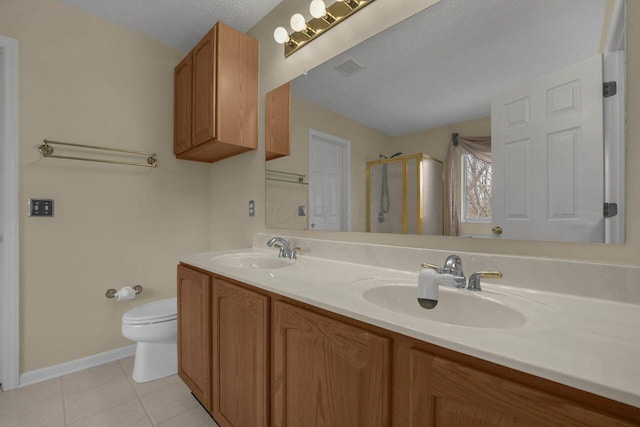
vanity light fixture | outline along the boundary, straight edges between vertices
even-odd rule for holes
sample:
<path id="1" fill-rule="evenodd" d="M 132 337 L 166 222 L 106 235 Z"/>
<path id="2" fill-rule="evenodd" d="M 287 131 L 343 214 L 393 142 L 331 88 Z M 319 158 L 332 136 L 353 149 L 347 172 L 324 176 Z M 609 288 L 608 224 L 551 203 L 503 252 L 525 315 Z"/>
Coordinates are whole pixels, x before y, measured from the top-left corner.
<path id="1" fill-rule="evenodd" d="M 285 57 L 287 57 L 311 41 L 375 0 L 339 0 L 327 7 L 324 0 L 312 0 L 309 8 L 309 12 L 312 17 L 309 21 L 306 21 L 303 15 L 299 13 L 294 14 L 290 19 L 290 23 L 293 33 L 289 34 L 285 27 L 277 27 L 274 32 L 274 38 L 277 43 L 284 44 Z"/>

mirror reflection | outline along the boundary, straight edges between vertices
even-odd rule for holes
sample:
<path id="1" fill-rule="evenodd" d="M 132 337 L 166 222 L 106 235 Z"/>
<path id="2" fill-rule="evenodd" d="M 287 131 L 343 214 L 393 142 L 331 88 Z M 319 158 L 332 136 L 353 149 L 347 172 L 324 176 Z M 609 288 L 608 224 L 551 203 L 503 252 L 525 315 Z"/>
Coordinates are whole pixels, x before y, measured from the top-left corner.
<path id="1" fill-rule="evenodd" d="M 443 0 L 291 81 L 291 155 L 266 162 L 266 226 L 272 228 L 359 231 L 586 242 L 624 243 L 624 15 L 617 14 L 619 0 L 488 0 L 481 2 Z M 617 95 L 603 99 L 603 81 L 618 81 Z M 612 203 L 606 219 L 604 202 Z"/>

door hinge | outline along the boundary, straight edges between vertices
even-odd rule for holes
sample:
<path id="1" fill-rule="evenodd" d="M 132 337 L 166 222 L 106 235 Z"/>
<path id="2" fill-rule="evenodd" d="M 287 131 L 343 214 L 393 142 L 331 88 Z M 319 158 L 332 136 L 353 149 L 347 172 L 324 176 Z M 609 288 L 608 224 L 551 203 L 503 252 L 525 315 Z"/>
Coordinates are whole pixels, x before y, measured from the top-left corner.
<path id="1" fill-rule="evenodd" d="M 603 214 L 605 218 L 609 218 L 613 217 L 617 215 L 617 203 L 604 203 Z"/>
<path id="2" fill-rule="evenodd" d="M 617 94 L 617 85 L 616 81 L 611 81 L 609 82 L 604 82 L 603 85 L 603 95 L 605 98 L 613 96 Z"/>

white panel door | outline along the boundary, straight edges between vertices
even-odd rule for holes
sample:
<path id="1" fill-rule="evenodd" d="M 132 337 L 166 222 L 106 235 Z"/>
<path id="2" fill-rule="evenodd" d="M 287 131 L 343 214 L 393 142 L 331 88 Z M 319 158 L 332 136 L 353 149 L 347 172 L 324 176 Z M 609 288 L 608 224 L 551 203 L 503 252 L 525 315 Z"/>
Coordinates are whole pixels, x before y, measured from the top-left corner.
<path id="1" fill-rule="evenodd" d="M 501 226 L 504 238 L 580 242 L 604 242 L 603 204 L 604 200 L 604 168 L 602 70 L 602 58 L 599 54 L 585 60 L 512 88 L 492 99 L 491 112 L 492 127 L 493 209 L 492 226 Z"/>
<path id="2" fill-rule="evenodd" d="M 348 170 L 350 166 L 349 141 L 312 130 L 310 134 L 309 147 L 309 228 L 313 230 L 338 231 L 348 231 L 349 193 L 350 178 Z"/>

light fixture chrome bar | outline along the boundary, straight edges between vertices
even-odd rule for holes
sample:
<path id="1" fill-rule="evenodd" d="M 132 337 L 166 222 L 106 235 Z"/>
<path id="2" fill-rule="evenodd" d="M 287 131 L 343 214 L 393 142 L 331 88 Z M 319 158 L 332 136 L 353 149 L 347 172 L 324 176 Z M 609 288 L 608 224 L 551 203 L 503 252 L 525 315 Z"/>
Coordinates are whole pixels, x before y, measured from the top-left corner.
<path id="1" fill-rule="evenodd" d="M 326 32 L 358 11 L 376 0 L 347 0 L 345 1 L 337 1 L 327 7 L 325 16 L 318 18 L 313 18 L 306 22 L 306 28 L 302 30 L 291 33 L 287 42 L 284 42 L 284 51 L 285 57 L 287 57 Z"/>

